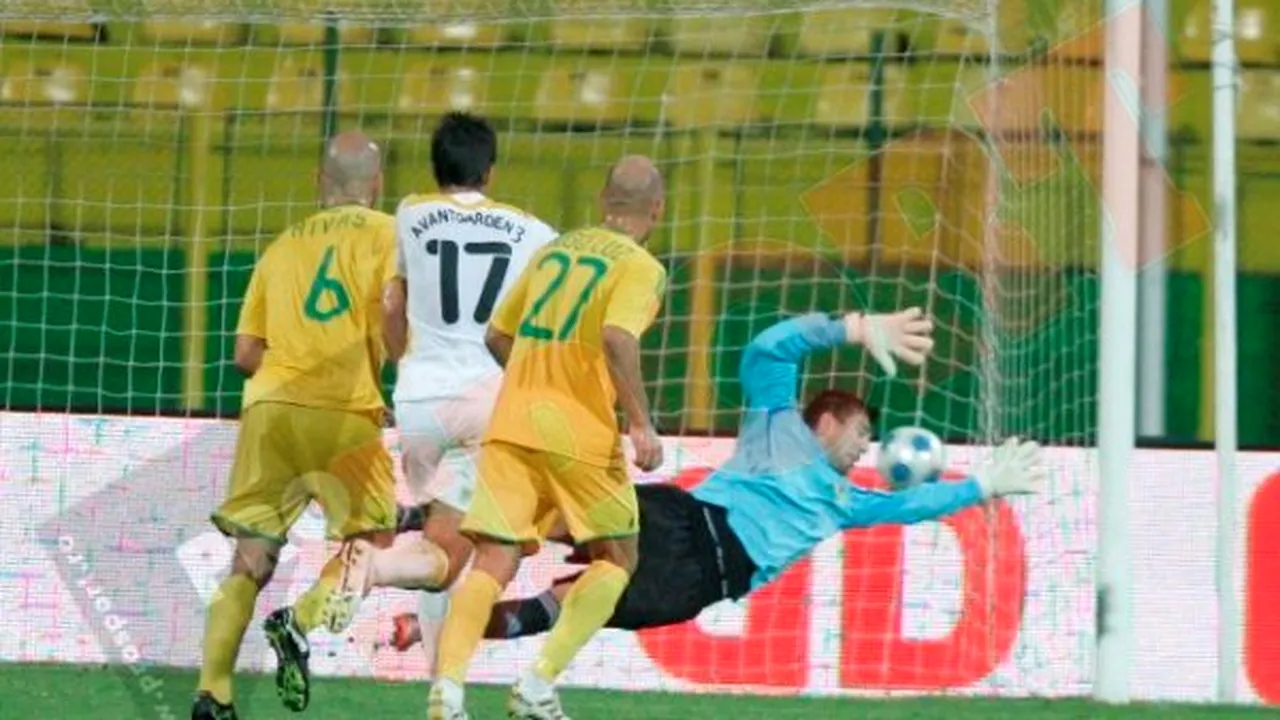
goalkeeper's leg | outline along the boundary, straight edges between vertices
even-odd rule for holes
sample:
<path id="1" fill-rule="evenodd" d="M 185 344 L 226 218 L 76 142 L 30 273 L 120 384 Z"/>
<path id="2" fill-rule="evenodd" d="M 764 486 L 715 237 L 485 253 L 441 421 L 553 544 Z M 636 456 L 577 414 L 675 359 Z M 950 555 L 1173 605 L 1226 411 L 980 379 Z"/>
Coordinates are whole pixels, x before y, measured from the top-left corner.
<path id="1" fill-rule="evenodd" d="M 509 640 L 541 634 L 548 631 L 559 617 L 561 604 L 580 573 L 559 580 L 550 588 L 535 596 L 501 601 L 495 604 L 484 634 L 485 639 Z M 403 653 L 419 642 L 423 643 L 430 659 L 434 657 L 433 648 L 437 646 L 438 630 L 432 631 L 429 619 L 440 613 L 441 620 L 447 610 L 447 595 L 440 593 L 428 593 L 417 614 L 406 613 L 395 616 L 391 640 L 386 644 Z M 440 598 L 442 610 L 427 606 Z"/>

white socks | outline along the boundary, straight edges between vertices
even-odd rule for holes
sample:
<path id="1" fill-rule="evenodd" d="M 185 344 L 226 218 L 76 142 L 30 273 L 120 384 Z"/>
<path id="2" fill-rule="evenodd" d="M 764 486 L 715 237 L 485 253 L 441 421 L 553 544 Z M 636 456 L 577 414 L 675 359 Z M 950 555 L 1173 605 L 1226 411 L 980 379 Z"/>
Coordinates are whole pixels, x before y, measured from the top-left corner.
<path id="1" fill-rule="evenodd" d="M 435 669 L 439 636 L 445 620 L 449 606 L 450 594 L 447 590 L 440 592 L 424 592 L 420 594 L 418 614 L 419 625 L 421 636 L 421 645 L 426 656 L 428 676 L 435 677 Z"/>
<path id="2" fill-rule="evenodd" d="M 523 672 L 518 681 L 521 692 L 528 699 L 536 701 L 550 697 L 554 695 L 554 686 L 539 675 L 532 666 L 528 666 Z"/>

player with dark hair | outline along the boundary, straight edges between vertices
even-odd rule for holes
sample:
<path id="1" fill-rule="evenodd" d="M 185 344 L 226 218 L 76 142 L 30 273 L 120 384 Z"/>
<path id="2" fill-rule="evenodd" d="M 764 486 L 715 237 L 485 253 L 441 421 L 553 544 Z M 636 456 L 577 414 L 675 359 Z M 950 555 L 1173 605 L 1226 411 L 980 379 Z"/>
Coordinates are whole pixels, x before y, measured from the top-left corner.
<path id="1" fill-rule="evenodd" d="M 403 466 L 413 501 L 424 519 L 419 540 L 382 549 L 365 542 L 355 545 L 355 580 L 337 621 L 348 624 L 357 612 L 360 598 L 387 577 L 423 580 L 420 615 L 434 628 L 448 612 L 448 592 L 472 555 L 472 542 L 458 531 L 476 488 L 476 457 L 496 401 L 503 373 L 485 346 L 485 332 L 491 316 L 533 256 L 558 235 L 550 226 L 523 210 L 491 199 L 486 194 L 498 155 L 496 132 L 485 118 L 455 111 L 442 117 L 431 138 L 431 167 L 438 187 L 434 193 L 409 195 L 401 201 L 395 216 L 396 272 L 383 297 L 382 317 L 389 355 L 399 363 L 393 399 L 403 453 Z"/>
<path id="2" fill-rule="evenodd" d="M 722 599 L 738 599 L 773 580 L 822 541 L 846 529 L 885 524 L 908 524 L 943 517 L 997 496 L 1035 492 L 1044 479 L 1037 444 L 1011 440 L 998 449 L 991 463 L 964 481 L 931 483 L 893 492 L 862 489 L 849 482 L 847 474 L 870 445 L 873 413 L 854 393 L 836 389 L 820 392 L 800 411 L 796 395 L 800 363 L 809 352 L 844 344 L 858 344 L 870 351 L 889 373 L 897 373 L 893 356 L 918 365 L 931 348 L 930 325 L 917 308 L 889 315 L 851 315 L 836 320 L 817 314 L 783 321 L 761 332 L 746 349 L 740 370 L 748 407 L 733 457 L 691 492 L 667 483 L 636 486 L 640 509 L 640 563 L 606 627 L 633 630 L 684 622 Z M 540 596 L 497 603 L 486 630 L 487 638 L 514 638 L 544 632 L 554 622 L 572 577 L 559 580 Z M 419 639 L 411 616 L 398 618 L 392 645 L 404 650 Z M 411 525 L 415 518 L 402 514 L 401 524 Z M 582 562 L 578 549 L 569 561 Z"/>
<path id="3" fill-rule="evenodd" d="M 460 189 L 480 190 L 491 184 L 491 172 L 498 159 L 496 132 L 485 119 L 467 113 L 453 112 L 445 115 L 434 131 L 431 144 L 431 160 L 434 178 L 442 193 Z"/>

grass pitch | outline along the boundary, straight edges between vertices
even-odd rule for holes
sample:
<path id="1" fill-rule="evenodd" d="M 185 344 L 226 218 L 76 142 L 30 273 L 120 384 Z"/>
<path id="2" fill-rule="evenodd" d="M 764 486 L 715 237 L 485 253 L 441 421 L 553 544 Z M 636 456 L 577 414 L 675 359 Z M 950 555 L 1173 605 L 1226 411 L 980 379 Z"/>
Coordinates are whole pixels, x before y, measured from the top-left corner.
<path id="1" fill-rule="evenodd" d="M 1096 720 L 1224 718 L 1259 718 L 1275 714 L 1265 709 L 1192 705 L 1162 705 L 1104 706 L 1081 700 L 1004 700 L 943 698 L 872 700 L 675 695 L 577 690 L 563 692 L 564 709 L 577 720 L 674 720 L 728 718 L 735 720 L 778 720 L 824 718 L 987 720 L 993 718 L 1032 718 Z M 0 664 L 1 716 L 17 720 L 56 719 L 63 720 L 149 720 L 164 717 L 161 711 L 140 703 L 134 676 L 119 668 L 77 666 Z M 297 720 L 303 717 L 338 720 L 372 720 L 385 717 L 425 717 L 425 685 L 354 680 L 316 679 L 310 708 L 301 716 L 281 708 L 269 676 L 250 675 L 237 678 L 237 704 L 242 720 Z M 504 718 L 505 687 L 472 686 L 469 690 L 469 711 L 476 720 Z M 196 681 L 195 672 L 165 669 L 150 676 L 168 687 L 164 696 L 188 702 Z M 171 718 L 189 718 L 189 704 L 168 708 Z"/>

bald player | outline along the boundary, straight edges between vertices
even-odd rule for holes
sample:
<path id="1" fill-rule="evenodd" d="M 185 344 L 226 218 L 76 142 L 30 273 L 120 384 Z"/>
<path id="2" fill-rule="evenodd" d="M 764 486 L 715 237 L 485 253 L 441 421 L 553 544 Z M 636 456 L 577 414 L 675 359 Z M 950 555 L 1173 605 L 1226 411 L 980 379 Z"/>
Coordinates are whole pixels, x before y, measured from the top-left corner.
<path id="1" fill-rule="evenodd" d="M 228 495 L 211 519 L 220 531 L 236 541 L 230 575 L 221 583 L 207 612 L 203 660 L 192 720 L 236 719 L 231 679 L 238 652 L 260 590 L 270 579 L 289 531 L 312 499 L 323 507 L 328 538 L 344 543 L 338 554 L 325 565 L 316 583 L 291 607 L 274 611 L 263 624 L 268 640 L 278 657 L 277 685 L 282 701 L 296 712 L 309 703 L 308 632 L 328 623 L 346 582 L 352 541 L 363 539 L 385 548 L 393 538 L 396 511 L 392 462 L 380 436 L 384 407 L 379 381 L 384 356 L 381 322 L 381 296 L 396 272 L 393 218 L 373 209 L 382 187 L 382 150 L 362 132 L 344 132 L 328 142 L 318 180 L 322 210 L 283 231 L 258 260 L 246 292 L 236 332 L 234 365 L 247 377 Z M 423 580 L 379 577 L 380 583 L 416 586 Z"/>
<path id="2" fill-rule="evenodd" d="M 611 616 L 637 562 L 638 509 L 636 495 L 625 464 L 614 404 L 625 416 L 637 466 L 648 471 L 661 465 L 663 449 L 652 425 L 640 370 L 639 339 L 657 315 L 665 289 L 665 269 L 641 247 L 663 214 L 664 190 L 661 174 L 647 157 L 622 158 L 611 170 L 599 200 L 604 224 L 566 233 L 536 253 L 492 318 L 485 342 L 498 363 L 505 367 L 505 376 L 479 458 L 478 486 L 461 528 L 475 543 L 474 565 L 455 592 L 440 638 L 437 679 L 429 697 L 429 718 L 466 719 L 463 687 L 468 666 L 483 634 L 495 602 L 518 570 L 522 551 L 542 541 L 553 510 L 577 544 L 583 546 L 591 562 L 570 590 L 538 660 L 517 680 L 508 704 L 509 718 L 564 719 L 553 683 L 575 655 Z"/>

